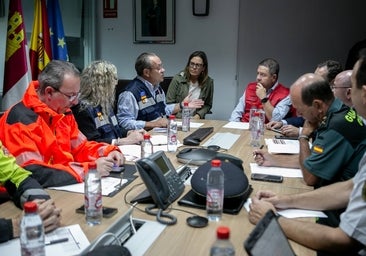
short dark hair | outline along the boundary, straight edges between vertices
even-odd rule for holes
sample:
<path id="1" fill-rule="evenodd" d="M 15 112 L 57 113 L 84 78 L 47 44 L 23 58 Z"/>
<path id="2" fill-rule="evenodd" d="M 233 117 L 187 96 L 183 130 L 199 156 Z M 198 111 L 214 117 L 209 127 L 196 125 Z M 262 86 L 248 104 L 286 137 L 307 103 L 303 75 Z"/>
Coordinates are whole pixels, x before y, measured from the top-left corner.
<path id="1" fill-rule="evenodd" d="M 318 64 L 317 68 L 320 68 L 326 66 L 328 71 L 327 78 L 328 82 L 330 82 L 335 79 L 336 75 L 343 71 L 343 68 L 341 63 L 337 61 L 333 60 L 327 60 L 323 62 Z"/>
<path id="2" fill-rule="evenodd" d="M 311 106 L 314 100 L 317 99 L 321 100 L 327 103 L 328 103 L 334 100 L 334 95 L 329 84 L 329 82 L 324 79 L 320 79 L 315 81 L 307 86 L 302 87 L 301 91 L 301 95 L 302 101 L 305 105 L 310 106 Z"/>
<path id="3" fill-rule="evenodd" d="M 366 50 L 362 50 L 360 53 L 360 57 L 358 61 L 359 62 L 357 72 L 355 75 L 356 83 L 356 87 L 359 89 L 361 89 L 363 85 L 366 85 Z"/>
<path id="4" fill-rule="evenodd" d="M 141 54 L 137 57 L 135 64 L 135 68 L 137 75 L 142 76 L 143 74 L 143 70 L 147 68 L 148 69 L 152 68 L 151 60 L 151 56 L 152 57 L 158 56 L 154 53 L 151 53 L 145 52 Z"/>
<path id="5" fill-rule="evenodd" d="M 276 74 L 277 78 L 278 78 L 279 73 L 280 69 L 280 65 L 279 64 L 275 59 L 271 58 L 267 58 L 263 60 L 257 65 L 260 66 L 264 66 L 268 68 L 271 75 Z"/>

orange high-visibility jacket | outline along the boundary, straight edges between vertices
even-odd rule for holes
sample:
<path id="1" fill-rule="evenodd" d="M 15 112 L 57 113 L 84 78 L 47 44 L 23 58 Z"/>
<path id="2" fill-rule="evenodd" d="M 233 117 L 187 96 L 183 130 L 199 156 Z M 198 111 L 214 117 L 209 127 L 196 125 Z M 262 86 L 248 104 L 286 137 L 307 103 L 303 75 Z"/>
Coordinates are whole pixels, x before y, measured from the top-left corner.
<path id="1" fill-rule="evenodd" d="M 0 139 L 7 148 L 16 158 L 18 164 L 26 169 L 37 170 L 36 178 L 41 184 L 54 185 L 66 185 L 58 183 L 57 179 L 50 183 L 45 182 L 49 177 L 43 177 L 43 173 L 38 172 L 44 170 L 45 175 L 50 175 L 56 172 L 61 171 L 69 173 L 74 178 L 76 182 L 82 182 L 84 178 L 84 170 L 87 170 L 88 163 L 99 157 L 106 156 L 113 150 L 119 150 L 118 147 L 104 143 L 100 143 L 92 141 L 87 141 L 86 137 L 80 132 L 71 110 L 63 114 L 59 114 L 51 109 L 39 99 L 36 91 L 39 85 L 38 81 L 32 81 L 25 93 L 22 100 L 4 113 L 0 120 Z M 59 173 L 60 178 L 63 173 Z"/>

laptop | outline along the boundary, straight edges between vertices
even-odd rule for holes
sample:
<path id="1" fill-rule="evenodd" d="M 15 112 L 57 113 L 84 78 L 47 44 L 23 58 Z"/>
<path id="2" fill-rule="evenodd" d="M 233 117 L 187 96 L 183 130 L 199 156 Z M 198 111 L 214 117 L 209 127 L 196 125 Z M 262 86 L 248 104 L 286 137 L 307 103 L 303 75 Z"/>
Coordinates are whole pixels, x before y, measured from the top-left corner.
<path id="1" fill-rule="evenodd" d="M 289 243 L 289 242 L 282 230 L 273 211 L 269 210 L 265 215 L 257 224 L 256 226 L 244 243 L 244 247 L 249 256 L 264 256 L 268 255 L 275 256 L 294 256 L 295 254 Z"/>

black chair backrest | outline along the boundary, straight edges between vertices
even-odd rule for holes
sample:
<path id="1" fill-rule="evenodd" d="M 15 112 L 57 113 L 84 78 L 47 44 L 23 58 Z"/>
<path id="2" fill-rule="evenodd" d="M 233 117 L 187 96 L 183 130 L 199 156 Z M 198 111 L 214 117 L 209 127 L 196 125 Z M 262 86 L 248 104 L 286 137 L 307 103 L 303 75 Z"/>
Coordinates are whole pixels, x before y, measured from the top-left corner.
<path id="1" fill-rule="evenodd" d="M 117 113 L 117 104 L 119 95 L 124 91 L 126 87 L 132 80 L 130 79 L 120 79 L 119 78 L 118 83 L 115 88 L 115 95 L 114 112 Z M 160 83 L 160 85 L 166 94 L 168 90 L 168 88 L 173 77 L 164 77 L 164 81 Z"/>

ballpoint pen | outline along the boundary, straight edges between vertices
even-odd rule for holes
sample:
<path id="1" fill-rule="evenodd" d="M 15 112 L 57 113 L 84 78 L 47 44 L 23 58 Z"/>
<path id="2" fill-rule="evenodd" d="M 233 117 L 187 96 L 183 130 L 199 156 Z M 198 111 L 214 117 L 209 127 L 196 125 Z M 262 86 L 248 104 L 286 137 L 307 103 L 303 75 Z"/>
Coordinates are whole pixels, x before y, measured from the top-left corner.
<path id="1" fill-rule="evenodd" d="M 47 241 L 46 240 L 45 245 L 51 245 L 59 243 L 67 242 L 69 240 L 66 236 L 65 238 L 63 238 Z"/>

